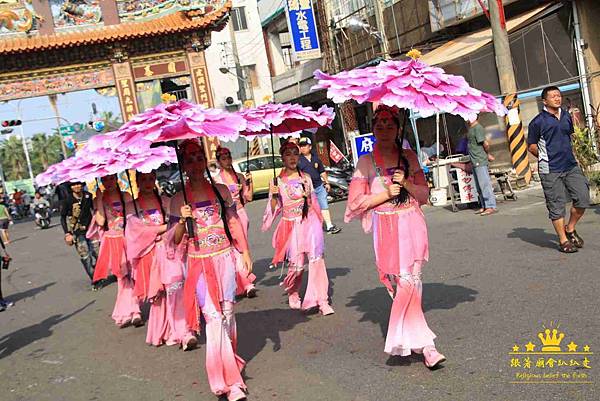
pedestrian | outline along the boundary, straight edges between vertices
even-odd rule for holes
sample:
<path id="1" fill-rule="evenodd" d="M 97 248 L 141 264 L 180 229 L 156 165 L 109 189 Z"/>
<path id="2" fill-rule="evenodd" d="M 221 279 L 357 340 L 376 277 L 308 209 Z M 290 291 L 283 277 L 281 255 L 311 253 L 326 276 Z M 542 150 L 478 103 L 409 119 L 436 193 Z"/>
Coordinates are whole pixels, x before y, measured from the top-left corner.
<path id="1" fill-rule="evenodd" d="M 331 189 L 325 169 L 322 162 L 312 151 L 312 144 L 310 138 L 306 137 L 301 137 L 298 144 L 301 154 L 298 164 L 299 170 L 310 176 L 319 205 L 322 217 L 325 223 L 325 231 L 329 234 L 336 234 L 342 230 L 333 224 L 329 210 L 327 195 Z"/>
<path id="2" fill-rule="evenodd" d="M 590 208 L 589 184 L 574 156 L 571 141 L 571 136 L 574 131 L 573 123 L 568 112 L 562 109 L 562 96 L 558 87 L 550 86 L 543 89 L 542 94 L 543 109 L 530 123 L 528 129 L 528 151 L 538 158 L 538 170 L 545 197 L 550 219 L 559 238 L 559 251 L 566 253 L 573 253 L 584 246 L 584 241 L 576 230 L 576 225 L 583 215 L 586 208 Z M 565 210 L 567 202 L 567 193 L 572 201 L 568 223 L 565 226 Z"/>
<path id="3" fill-rule="evenodd" d="M 139 191 L 135 206 L 131 203 L 125 207 L 131 212 L 137 209 L 138 215 L 132 214 L 128 215 L 125 232 L 127 256 L 131 263 L 134 282 L 134 294 L 140 301 L 151 303 L 147 325 L 146 343 L 156 346 L 165 345 L 181 345 L 184 351 L 194 348 L 198 342 L 192 331 L 187 328 L 183 300 L 183 287 L 184 267 L 182 261 L 168 256 L 165 238 L 168 220 L 165 210 L 166 199 L 161 198 L 156 187 L 156 176 L 154 172 L 145 174 L 138 172 L 135 177 Z"/>
<path id="4" fill-rule="evenodd" d="M 281 213 L 281 218 L 273 235 L 275 254 L 272 261 L 273 265 L 287 261 L 288 265 L 288 272 L 282 284 L 287 292 L 290 309 L 300 309 L 307 310 L 317 307 L 323 315 L 329 315 L 334 313 L 333 308 L 329 305 L 328 294 L 329 283 L 324 258 L 324 240 L 318 200 L 309 175 L 302 173 L 299 167 L 300 152 L 298 146 L 291 142 L 286 142 L 281 146 L 280 151 L 284 167 L 277 178 L 277 184 L 270 182 L 269 198 L 263 218 L 263 231 L 268 230 L 272 225 L 276 217 Z M 308 284 L 303 302 L 299 294 L 306 260 L 308 258 Z"/>
<path id="5" fill-rule="evenodd" d="M 376 140 L 374 152 L 360 157 L 350 187 L 345 222 L 360 217 L 365 232 L 373 231 L 376 264 L 380 279 L 393 299 L 385 345 L 385 352 L 391 355 L 407 356 L 413 353 L 423 353 L 425 366 L 432 368 L 444 361 L 445 357 L 436 350 L 434 343 L 435 335 L 428 327 L 422 308 L 422 291 L 421 270 L 429 255 L 429 249 L 427 229 L 421 205 L 427 203 L 429 192 L 426 180 L 415 153 L 411 150 L 401 150 L 399 135 L 400 127 L 399 117 L 395 110 L 380 105 L 374 114 L 373 129 Z"/>
<path id="6" fill-rule="evenodd" d="M 69 246 L 74 246 L 79 256 L 85 272 L 89 278 L 93 290 L 98 289 L 98 284 L 94 284 L 93 277 L 98 256 L 99 242 L 98 240 L 87 238 L 86 233 L 91 225 L 93 216 L 93 199 L 91 194 L 83 189 L 83 183 L 79 182 L 70 182 L 70 190 L 67 195 L 61 203 L 61 224 L 64 234 L 64 241 Z"/>
<path id="7" fill-rule="evenodd" d="M 199 331 L 199 311 L 203 314 L 206 325 L 206 370 L 211 391 L 218 396 L 226 396 L 229 401 L 245 399 L 246 386 L 241 374 L 245 361 L 236 353 L 237 343 L 237 331 L 233 307 L 236 293 L 236 272 L 239 256 L 248 275 L 252 270 L 252 260 L 231 194 L 226 186 L 215 183 L 209 170 L 203 147 L 196 140 L 187 140 L 178 145 L 183 159 L 182 167 L 186 173 L 188 180 L 183 189 L 190 204 L 185 204 L 183 193 L 179 192 L 172 198 L 169 213 L 172 221 L 176 221 L 174 230 L 169 242 L 187 263 L 187 274 L 184 286 L 187 328 Z M 190 218 L 193 228 L 193 236 L 186 235 L 186 225 Z"/>
<path id="8" fill-rule="evenodd" d="M 8 269 L 11 258 L 6 249 L 5 244 L 2 238 L 0 236 L 0 312 L 4 311 L 9 307 L 13 306 L 15 304 L 10 301 L 6 301 L 3 296 L 2 289 L 2 279 L 1 281 L 2 270 Z"/>
<path id="9" fill-rule="evenodd" d="M 216 158 L 220 168 L 219 174 L 215 175 L 215 181 L 228 187 L 237 209 L 237 212 L 247 243 L 248 239 L 249 219 L 245 208 L 245 204 L 252 201 L 253 197 L 253 188 L 252 175 L 248 171 L 245 175 L 234 171 L 231 153 L 229 149 L 219 146 L 216 151 Z M 250 298 L 256 297 L 256 289 L 254 283 L 257 277 L 253 274 L 247 275 L 239 265 L 236 276 L 238 296 L 245 295 Z"/>
<path id="10" fill-rule="evenodd" d="M 488 216 L 497 212 L 497 207 L 496 200 L 489 173 L 489 162 L 490 156 L 489 149 L 489 143 L 486 138 L 485 130 L 479 122 L 477 118 L 467 123 L 468 127 L 467 139 L 468 143 L 468 151 L 473 170 L 474 177 L 480 205 L 480 209 L 476 213 L 482 216 Z"/>
<path id="11" fill-rule="evenodd" d="M 9 233 L 8 230 L 10 225 L 13 224 L 12 218 L 9 210 L 5 203 L 0 199 L 0 237 L 3 241 L 5 245 L 10 243 Z"/>
<path id="12" fill-rule="evenodd" d="M 116 275 L 118 290 L 112 317 L 118 327 L 123 328 L 131 324 L 138 327 L 143 325 L 139 303 L 134 293 L 134 284 L 131 274 L 131 266 L 127 261 L 124 234 L 127 213 L 126 202 L 130 202 L 131 198 L 128 193 L 124 195 L 119 186 L 116 175 L 109 175 L 102 178 L 102 183 L 105 189 L 96 198 L 96 210 L 95 221 L 98 226 L 103 227 L 103 233 L 101 237 L 101 245 L 99 250 L 97 263 L 93 278 L 94 283 L 107 279 L 109 272 Z"/>
<path id="13" fill-rule="evenodd" d="M 17 188 L 15 188 L 12 197 L 13 204 L 15 205 L 16 211 L 19 217 L 20 218 L 24 217 L 23 206 L 23 197 L 24 193 Z"/>

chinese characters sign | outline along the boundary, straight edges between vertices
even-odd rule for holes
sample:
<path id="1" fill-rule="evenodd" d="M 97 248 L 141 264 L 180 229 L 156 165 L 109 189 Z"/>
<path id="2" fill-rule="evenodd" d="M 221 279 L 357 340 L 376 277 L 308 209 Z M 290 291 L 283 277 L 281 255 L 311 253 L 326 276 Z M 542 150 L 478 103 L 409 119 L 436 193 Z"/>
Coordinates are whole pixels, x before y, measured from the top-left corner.
<path id="1" fill-rule="evenodd" d="M 351 144 L 352 148 L 353 160 L 355 167 L 360 157 L 366 154 L 372 153 L 374 149 L 375 140 L 375 136 L 372 134 L 368 134 L 364 135 L 358 135 L 352 138 Z"/>
<path id="2" fill-rule="evenodd" d="M 565 333 L 551 326 L 550 328 L 544 327 L 543 332 L 538 333 L 536 341 L 530 340 L 526 343 L 514 345 L 509 353 L 509 362 L 510 372 L 512 376 L 511 383 L 515 384 L 524 383 L 534 383 L 539 384 L 552 383 L 575 384 L 590 384 L 593 352 L 588 344 L 579 345 L 572 340 L 565 340 Z M 569 341 L 568 345 L 560 345 Z"/>
<path id="3" fill-rule="evenodd" d="M 476 187 L 475 180 L 473 174 L 467 173 L 461 169 L 457 169 L 457 178 L 459 189 L 461 203 L 467 203 L 476 202 L 478 199 L 478 195 Z"/>
<path id="4" fill-rule="evenodd" d="M 186 63 L 182 60 L 177 61 L 173 61 L 153 64 L 148 64 L 140 66 L 133 66 L 133 74 L 136 80 L 153 79 L 165 76 L 187 72 Z"/>
<path id="5" fill-rule="evenodd" d="M 286 9 L 289 29 L 293 45 L 297 60 L 304 60 L 320 58 L 321 54 L 316 23 L 314 9 L 313 11 L 311 0 L 286 0 L 287 5 Z"/>
<path id="6" fill-rule="evenodd" d="M 131 120 L 138 112 L 135 96 L 136 96 L 132 79 L 124 78 L 120 78 L 118 81 L 118 88 L 122 104 L 123 114 L 123 119 L 125 122 Z"/>

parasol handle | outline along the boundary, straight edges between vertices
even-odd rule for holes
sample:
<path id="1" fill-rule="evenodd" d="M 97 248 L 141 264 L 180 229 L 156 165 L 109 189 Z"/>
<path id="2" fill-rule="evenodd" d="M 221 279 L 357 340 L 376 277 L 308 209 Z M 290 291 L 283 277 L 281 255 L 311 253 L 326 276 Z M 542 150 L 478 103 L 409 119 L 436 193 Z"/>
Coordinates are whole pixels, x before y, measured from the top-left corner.
<path id="1" fill-rule="evenodd" d="M 182 187 L 182 193 L 185 205 L 188 205 L 189 203 L 185 189 L 185 184 L 183 172 L 182 167 L 182 158 L 179 150 L 176 145 L 175 149 L 178 165 L 178 171 Z M 193 220 L 190 218 L 186 218 L 186 227 L 189 238 L 195 238 Z"/>
<path id="2" fill-rule="evenodd" d="M 249 162 L 250 150 L 250 144 L 248 140 L 246 142 L 247 147 L 246 167 L 246 174 L 249 174 L 250 172 Z M 250 184 L 250 180 L 248 179 L 246 179 L 246 184 L 247 186 Z"/>
<path id="3" fill-rule="evenodd" d="M 275 164 L 274 142 L 273 126 L 274 125 L 271 125 L 270 130 L 271 151 L 272 160 L 273 176 L 273 183 L 276 187 L 277 185 L 277 176 Z M 273 197 L 276 198 L 278 197 L 278 194 L 273 194 Z"/>
<path id="4" fill-rule="evenodd" d="M 129 187 L 131 191 L 131 195 L 134 207 L 136 214 L 136 216 L 139 216 L 139 213 L 136 201 L 133 193 L 133 189 L 132 182 L 130 176 L 129 170 L 127 168 L 126 171 L 126 176 L 128 181 Z"/>

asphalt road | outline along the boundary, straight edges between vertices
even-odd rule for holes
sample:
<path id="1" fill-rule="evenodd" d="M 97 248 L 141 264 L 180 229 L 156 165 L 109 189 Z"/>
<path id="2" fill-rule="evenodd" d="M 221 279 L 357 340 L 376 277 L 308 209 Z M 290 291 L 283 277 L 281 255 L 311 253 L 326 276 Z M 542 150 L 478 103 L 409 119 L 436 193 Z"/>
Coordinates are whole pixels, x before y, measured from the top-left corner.
<path id="1" fill-rule="evenodd" d="M 257 227 L 266 201 L 262 200 L 249 205 L 252 224 L 251 239 L 259 290 L 257 298 L 241 300 L 236 308 L 240 353 L 248 362 L 245 373 L 250 391 L 249 400 L 297 401 L 301 400 L 599 400 L 600 365 L 596 355 L 590 355 L 592 369 L 570 368 L 570 373 L 585 373 L 590 384 L 512 384 L 516 370 L 510 366 L 512 346 L 538 341 L 537 333 L 554 322 L 566 336 L 561 346 L 573 341 L 594 351 L 600 347 L 600 325 L 598 307 L 600 256 L 600 209 L 589 210 L 577 230 L 588 242 L 581 252 L 571 255 L 558 253 L 539 189 L 522 193 L 517 202 L 500 203 L 500 213 L 484 219 L 467 210 L 456 213 L 443 209 L 426 208 L 430 236 L 431 260 L 423 269 L 424 307 L 430 328 L 437 334 L 437 347 L 449 358 L 442 369 L 429 372 L 418 357 L 390 358 L 382 351 L 391 301 L 376 277 L 371 237 L 363 233 L 358 222 L 343 226 L 344 232 L 327 238 L 327 262 L 335 315 L 324 317 L 289 310 L 279 283 L 279 271 L 269 271 L 271 233 L 260 233 Z M 59 226 L 43 231 L 33 228 L 33 223 L 19 223 L 12 230 L 13 244 L 9 246 L 14 262 L 9 271 L 2 271 L 3 294 L 16 305 L 0 315 L 0 400 L 217 400 L 209 391 L 204 366 L 204 346 L 187 353 L 171 347 L 154 348 L 145 344 L 145 328 L 116 329 L 110 318 L 117 286 L 113 284 L 96 293 L 90 291 L 74 250 L 63 245 Z M 345 203 L 332 205 L 333 218 L 340 224 Z"/>

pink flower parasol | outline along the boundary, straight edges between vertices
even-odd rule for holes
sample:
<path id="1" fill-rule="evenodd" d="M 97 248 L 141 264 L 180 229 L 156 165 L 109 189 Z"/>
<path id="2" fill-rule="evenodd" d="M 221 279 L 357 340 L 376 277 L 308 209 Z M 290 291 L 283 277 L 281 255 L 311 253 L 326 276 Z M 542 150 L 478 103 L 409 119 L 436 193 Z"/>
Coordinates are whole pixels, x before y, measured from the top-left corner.
<path id="1" fill-rule="evenodd" d="M 316 111 L 309 107 L 305 107 L 298 104 L 273 104 L 269 103 L 250 109 L 244 109 L 236 113 L 244 119 L 247 126 L 245 130 L 241 132 L 242 136 L 250 140 L 257 136 L 268 135 L 273 134 L 283 136 L 297 133 L 303 130 L 310 130 L 331 125 L 335 115 L 333 108 L 324 105 Z"/>
<path id="2" fill-rule="evenodd" d="M 186 101 L 182 100 L 169 104 L 160 104 L 145 111 L 135 116 L 128 122 L 115 131 L 90 140 L 90 151 L 96 151 L 102 148 L 109 149 L 121 148 L 136 153 L 144 151 L 151 143 L 164 142 L 174 140 L 191 139 L 199 137 L 218 137 L 224 140 L 234 140 L 238 138 L 240 132 L 246 128 L 246 121 L 236 114 L 217 109 L 206 108 Z"/>
<path id="3" fill-rule="evenodd" d="M 417 111 L 423 118 L 438 113 L 447 113 L 458 115 L 467 120 L 472 120 L 481 112 L 492 112 L 501 116 L 507 113 L 506 108 L 493 96 L 471 87 L 462 76 L 447 74 L 441 68 L 430 66 L 419 60 L 417 54 L 414 59 L 403 61 L 385 61 L 376 66 L 341 72 L 335 75 L 329 75 L 318 70 L 313 73 L 318 82 L 311 90 L 327 89 L 327 96 L 338 104 L 348 100 L 354 100 L 360 103 L 367 102 L 379 102 L 383 104 Z"/>

